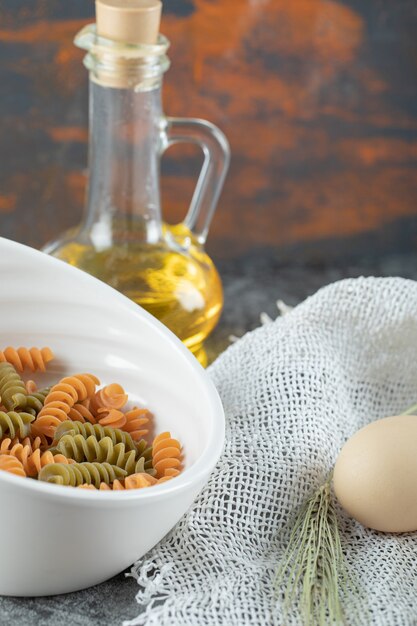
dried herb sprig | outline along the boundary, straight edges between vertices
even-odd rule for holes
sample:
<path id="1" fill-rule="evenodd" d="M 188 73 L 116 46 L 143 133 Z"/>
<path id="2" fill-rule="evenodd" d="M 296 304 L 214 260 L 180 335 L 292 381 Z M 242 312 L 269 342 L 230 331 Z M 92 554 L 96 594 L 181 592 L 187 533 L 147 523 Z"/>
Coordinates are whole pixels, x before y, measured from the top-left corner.
<path id="1" fill-rule="evenodd" d="M 354 584 L 348 579 L 347 567 L 341 544 L 337 514 L 331 494 L 331 477 L 326 481 L 303 506 L 297 515 L 283 560 L 276 577 L 276 589 L 284 588 L 284 609 L 287 615 L 294 601 L 298 600 L 304 626 L 325 626 L 345 623 L 342 601 L 348 587 Z"/>

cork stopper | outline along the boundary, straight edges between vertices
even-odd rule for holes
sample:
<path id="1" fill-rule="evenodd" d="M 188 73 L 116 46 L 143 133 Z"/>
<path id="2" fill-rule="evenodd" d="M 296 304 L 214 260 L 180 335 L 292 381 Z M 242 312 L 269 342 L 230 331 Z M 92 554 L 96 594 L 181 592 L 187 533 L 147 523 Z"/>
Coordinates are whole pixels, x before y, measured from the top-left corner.
<path id="1" fill-rule="evenodd" d="M 161 0 L 96 0 L 97 33 L 99 35 L 119 42 L 133 44 L 153 44 L 157 43 L 159 33 L 162 4 Z"/>

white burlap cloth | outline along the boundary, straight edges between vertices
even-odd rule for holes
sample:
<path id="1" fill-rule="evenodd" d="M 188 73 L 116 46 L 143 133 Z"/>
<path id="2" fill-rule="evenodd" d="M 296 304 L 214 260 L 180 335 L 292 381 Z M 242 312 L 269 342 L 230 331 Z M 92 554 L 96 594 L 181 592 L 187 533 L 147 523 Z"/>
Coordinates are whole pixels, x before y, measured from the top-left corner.
<path id="1" fill-rule="evenodd" d="M 295 508 L 319 486 L 333 465 L 343 443 L 361 427 L 373 420 L 398 413 L 417 401 L 417 283 L 397 278 L 362 278 L 342 281 L 326 287 L 284 316 L 248 334 L 222 354 L 209 370 L 222 399 L 226 415 L 226 441 L 224 453 L 209 482 L 189 512 L 176 527 L 135 569 L 140 589 L 137 599 L 143 611 L 136 620 L 124 623 L 152 626 L 228 626 L 300 625 L 300 616 L 294 611 L 284 622 L 281 598 L 274 593 L 273 578 L 288 536 L 283 530 Z M 409 626 L 417 624 L 417 533 L 402 535 L 380 534 L 365 528 L 340 512 L 342 536 L 349 562 L 366 593 L 368 606 L 347 607 L 348 625 Z"/>

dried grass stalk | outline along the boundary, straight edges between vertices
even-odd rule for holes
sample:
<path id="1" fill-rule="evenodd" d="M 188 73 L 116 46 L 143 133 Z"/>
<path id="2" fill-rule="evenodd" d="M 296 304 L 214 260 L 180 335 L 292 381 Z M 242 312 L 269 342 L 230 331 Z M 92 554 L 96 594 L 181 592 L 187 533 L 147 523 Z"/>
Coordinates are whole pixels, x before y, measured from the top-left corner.
<path id="1" fill-rule="evenodd" d="M 354 585 L 348 576 L 346 563 L 341 544 L 337 514 L 331 494 L 331 476 L 302 507 L 296 518 L 282 564 L 276 576 L 276 589 L 284 589 L 284 608 L 286 616 L 294 602 L 298 601 L 302 621 L 305 626 L 324 626 L 345 624 L 345 620 L 342 601 L 349 588 L 353 589 Z"/>

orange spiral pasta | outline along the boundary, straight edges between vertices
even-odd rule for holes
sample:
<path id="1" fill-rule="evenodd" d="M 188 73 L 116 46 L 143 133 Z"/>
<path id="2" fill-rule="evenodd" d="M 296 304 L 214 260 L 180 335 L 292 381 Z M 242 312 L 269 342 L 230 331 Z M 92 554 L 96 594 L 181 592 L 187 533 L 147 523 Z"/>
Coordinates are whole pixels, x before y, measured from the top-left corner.
<path id="1" fill-rule="evenodd" d="M 50 443 L 47 437 L 43 434 L 36 436 L 30 433 L 29 437 L 27 437 L 22 441 L 23 445 L 27 445 L 30 443 L 33 451 L 39 448 L 42 452 L 49 447 Z"/>
<path id="2" fill-rule="evenodd" d="M 97 414 L 102 409 L 121 409 L 126 403 L 128 399 L 128 396 L 121 385 L 114 383 L 104 387 L 96 392 L 89 402 L 89 406 L 88 407 L 93 414 Z"/>
<path id="3" fill-rule="evenodd" d="M 95 393 L 96 386 L 100 384 L 100 382 L 98 378 L 92 374 L 86 373 L 78 374 L 71 376 L 66 377 L 61 380 L 59 384 L 67 385 L 73 388 L 77 392 L 76 401 L 80 402 L 84 401 L 94 395 Z M 54 387 L 50 390 L 53 391 Z"/>
<path id="4" fill-rule="evenodd" d="M 84 401 L 95 393 L 95 388 L 99 381 L 93 374 L 78 374 L 61 379 L 59 383 L 53 386 L 45 399 L 44 405 L 33 424 L 32 425 L 32 434 L 37 435 L 42 434 L 53 440 L 55 430 L 60 423 L 67 420 L 70 409 L 78 402 Z"/>
<path id="5" fill-rule="evenodd" d="M 101 483 L 100 484 L 99 490 L 104 490 L 108 491 L 117 490 L 124 490 L 124 486 L 119 482 L 121 481 L 115 480 L 112 486 L 108 485 L 108 484 L 103 482 Z M 97 491 L 97 488 L 92 484 L 91 484 L 84 483 L 77 486 L 78 489 L 82 489 L 91 490 Z M 121 486 L 116 486 L 115 487 L 116 483 Z"/>
<path id="6" fill-rule="evenodd" d="M 45 437 L 40 436 L 34 437 L 30 435 L 19 442 L 23 445 L 29 445 L 33 451 L 40 449 L 39 450 L 43 451 L 44 448 L 49 446 L 49 442 L 47 441 Z M 17 443 L 16 439 L 13 443 Z"/>
<path id="7" fill-rule="evenodd" d="M 84 423 L 87 421 L 93 424 L 98 423 L 94 415 L 84 403 L 76 403 L 70 410 L 68 414 L 68 419 L 74 421 L 78 421 Z"/>
<path id="8" fill-rule="evenodd" d="M 136 473 L 129 476 L 122 480 L 115 479 L 111 486 L 104 482 L 100 483 L 99 490 L 125 490 L 146 488 L 157 484 L 164 481 L 165 479 L 158 480 L 146 473 Z M 83 483 L 76 488 L 92 490 L 98 490 L 93 484 L 87 484 Z"/>
<path id="9" fill-rule="evenodd" d="M 133 409 L 125 413 L 126 422 L 124 426 L 120 427 L 123 431 L 129 432 L 134 441 L 138 441 L 144 437 L 150 432 L 148 427 L 150 419 L 152 415 L 148 409 L 134 407 Z"/>
<path id="10" fill-rule="evenodd" d="M 26 475 L 25 471 L 21 462 L 15 457 L 10 455 L 0 454 L 0 470 L 6 471 L 15 475 L 25 477 Z"/>
<path id="11" fill-rule="evenodd" d="M 54 358 L 53 352 L 47 347 L 41 349 L 35 348 L 30 348 L 30 349 L 22 347 L 16 349 L 12 347 L 7 347 L 4 351 L 0 351 L 0 362 L 7 362 L 13 365 L 18 372 L 21 372 L 25 369 L 30 369 L 32 372 L 38 370 L 44 372 L 46 369 L 46 364 Z"/>
<path id="12" fill-rule="evenodd" d="M 125 489 L 137 489 L 142 488 L 149 487 L 158 483 L 158 481 L 155 477 L 142 473 L 137 473 L 130 476 L 126 477 L 124 481 L 124 485 Z"/>
<path id="13" fill-rule="evenodd" d="M 17 444 L 21 443 L 23 446 L 28 445 L 31 447 L 32 451 L 38 449 L 42 450 L 45 445 L 49 447 L 49 442 L 42 437 L 34 437 L 28 436 L 23 439 L 19 439 L 19 436 L 12 439 L 8 438 L 3 439 L 0 444 L 0 453 L 6 453 Z"/>
<path id="14" fill-rule="evenodd" d="M 163 483 L 172 479 L 180 474 L 180 470 L 179 470 L 175 468 L 167 468 L 169 469 L 165 469 L 164 476 L 158 479 L 158 484 Z"/>
<path id="15" fill-rule="evenodd" d="M 111 409 L 109 412 L 105 409 L 100 409 L 98 415 L 98 423 L 103 426 L 111 426 L 109 427 L 125 430 L 126 419 L 126 415 L 122 412 L 116 409 Z M 103 415 L 103 417 L 99 416 Z"/>
<path id="16" fill-rule="evenodd" d="M 73 459 L 67 459 L 64 455 L 60 454 L 53 455 L 49 450 L 44 452 L 41 451 L 39 447 L 33 448 L 30 441 L 19 443 L 12 444 L 11 439 L 7 439 L 1 442 L 0 450 L 0 454 L 12 456 L 16 458 L 21 463 L 26 475 L 30 477 L 36 477 L 43 466 L 52 463 L 73 463 Z M 35 447 L 39 442 L 35 441 Z"/>
<path id="17" fill-rule="evenodd" d="M 14 444 L 12 439 L 8 438 L 4 438 L 0 443 L 0 454 L 8 454 L 10 450 L 15 444 Z M 15 438 L 17 444 L 17 438 Z"/>
<path id="18" fill-rule="evenodd" d="M 180 444 L 177 440 L 172 438 L 170 432 L 163 432 L 154 439 L 152 450 L 152 454 L 153 468 L 155 469 L 157 478 L 162 478 L 170 475 L 165 473 L 169 470 L 179 470 L 181 466 L 182 457 Z"/>

